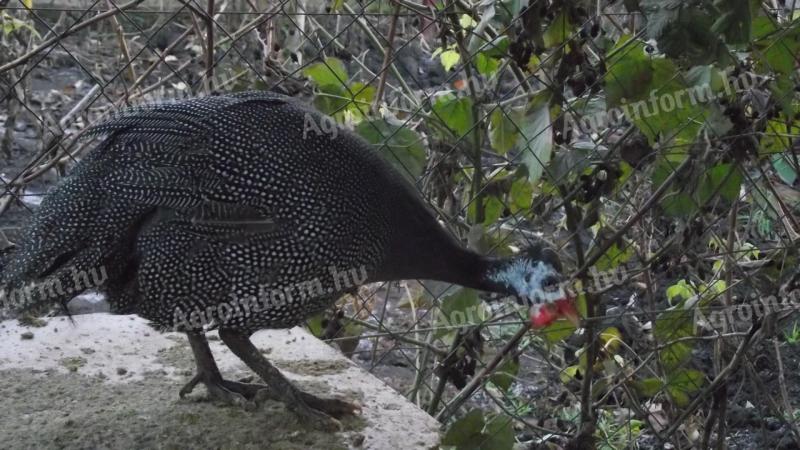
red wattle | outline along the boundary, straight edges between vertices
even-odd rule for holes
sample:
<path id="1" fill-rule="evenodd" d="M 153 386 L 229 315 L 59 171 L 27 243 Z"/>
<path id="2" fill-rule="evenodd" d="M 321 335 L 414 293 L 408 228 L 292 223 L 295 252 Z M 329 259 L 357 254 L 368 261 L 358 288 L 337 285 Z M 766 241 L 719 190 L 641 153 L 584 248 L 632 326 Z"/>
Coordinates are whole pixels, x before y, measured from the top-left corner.
<path id="1" fill-rule="evenodd" d="M 536 314 L 531 316 L 531 324 L 533 328 L 541 328 L 545 327 L 549 325 L 556 320 L 558 316 L 556 312 L 551 305 L 543 305 Z"/>
<path id="2" fill-rule="evenodd" d="M 555 303 L 556 309 L 559 315 L 560 316 L 573 315 L 577 317 L 578 313 L 571 299 L 564 298 L 566 299 L 557 300 Z"/>

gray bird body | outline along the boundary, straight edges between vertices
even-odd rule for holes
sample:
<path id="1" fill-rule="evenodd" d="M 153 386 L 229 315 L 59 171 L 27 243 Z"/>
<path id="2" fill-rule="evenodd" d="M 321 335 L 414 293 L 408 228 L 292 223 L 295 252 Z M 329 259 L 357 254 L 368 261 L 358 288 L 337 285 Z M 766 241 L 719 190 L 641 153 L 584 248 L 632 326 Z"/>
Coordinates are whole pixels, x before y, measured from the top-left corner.
<path id="1" fill-rule="evenodd" d="M 344 131 L 334 136 L 304 131 L 306 120 L 321 120 L 322 115 L 286 97 L 271 93 L 249 92 L 142 107 L 127 111 L 91 129 L 90 135 L 107 135 L 45 199 L 27 229 L 17 251 L 7 257 L 0 285 L 15 286 L 55 278 L 62 286 L 72 286 L 75 274 L 102 269 L 107 278 L 98 289 L 106 293 L 113 311 L 139 314 L 163 329 L 197 330 L 222 326 L 244 331 L 290 326 L 329 306 L 340 295 L 367 281 L 424 277 L 481 286 L 487 260 L 463 249 L 436 221 L 411 185 L 359 137 Z M 64 302 L 76 293 L 72 292 L 55 299 Z M 40 295 L 36 302 L 54 301 Z"/>

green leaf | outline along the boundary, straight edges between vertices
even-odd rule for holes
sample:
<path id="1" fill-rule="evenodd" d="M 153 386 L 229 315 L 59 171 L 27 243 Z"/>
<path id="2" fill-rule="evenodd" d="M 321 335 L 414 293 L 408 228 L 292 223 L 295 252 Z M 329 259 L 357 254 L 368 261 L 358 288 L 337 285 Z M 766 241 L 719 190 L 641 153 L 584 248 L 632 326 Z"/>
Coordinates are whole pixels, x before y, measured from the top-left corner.
<path id="1" fill-rule="evenodd" d="M 318 88 L 324 92 L 328 92 L 327 89 L 334 89 L 329 86 L 341 88 L 347 86 L 348 75 L 345 67 L 342 61 L 336 58 L 329 57 L 322 62 L 313 64 L 307 67 L 303 71 L 304 75 L 308 77 Z"/>
<path id="2" fill-rule="evenodd" d="M 678 342 L 670 345 L 659 352 L 659 357 L 662 363 L 665 368 L 673 368 L 678 367 L 686 363 L 690 358 L 692 351 L 692 346 L 684 342 Z"/>
<path id="3" fill-rule="evenodd" d="M 783 117 L 795 117 L 798 112 L 800 112 L 800 103 L 795 97 L 795 81 L 790 77 L 779 77 L 768 84 L 768 86 L 771 92 L 771 98 L 780 104 Z"/>
<path id="4" fill-rule="evenodd" d="M 698 207 L 693 198 L 682 190 L 686 186 L 674 186 L 663 196 L 660 202 L 661 207 L 667 215 L 674 217 L 689 217 L 697 211 Z M 681 161 L 671 161 L 665 158 L 660 158 L 654 170 L 652 179 L 654 187 L 658 188 L 678 166 Z"/>
<path id="5" fill-rule="evenodd" d="M 357 81 L 350 86 L 350 91 L 353 95 L 352 100 L 347 106 L 347 110 L 351 112 L 354 118 L 359 122 L 367 118 L 370 112 L 371 105 L 375 97 L 376 89 L 372 86 L 365 85 Z"/>
<path id="6" fill-rule="evenodd" d="M 660 313 L 656 318 L 653 329 L 653 334 L 658 342 L 668 342 L 685 337 L 694 336 L 695 330 L 695 308 L 684 309 L 687 299 L 695 294 L 695 289 L 683 279 L 673 286 L 671 292 L 667 294 L 669 298 L 686 297 L 674 306 Z M 658 353 L 665 369 L 670 370 L 683 364 L 690 358 L 693 346 L 690 342 L 677 342 L 666 347 Z"/>
<path id="7" fill-rule="evenodd" d="M 679 192 L 673 190 L 665 195 L 664 196 L 661 201 L 661 207 L 667 215 L 674 217 L 688 217 L 694 214 L 698 209 L 696 204 L 692 198 L 685 193 Z"/>
<path id="8" fill-rule="evenodd" d="M 598 271 L 607 271 L 615 268 L 631 259 L 635 254 L 633 246 L 624 241 L 622 248 L 615 242 L 600 258 L 595 265 Z"/>
<path id="9" fill-rule="evenodd" d="M 496 58 L 500 58 L 507 57 L 507 53 L 510 42 L 509 38 L 505 34 L 495 38 L 485 46 L 483 51 L 481 53 L 485 54 L 488 57 Z"/>
<path id="10" fill-rule="evenodd" d="M 501 154 L 505 154 L 514 147 L 519 135 L 519 127 L 517 124 L 522 122 L 522 112 L 518 109 L 503 110 L 501 106 L 492 111 L 490 115 L 490 130 L 489 137 L 492 148 Z"/>
<path id="11" fill-rule="evenodd" d="M 600 335 L 600 339 L 603 345 L 603 349 L 609 354 L 615 354 L 618 350 L 621 345 L 622 341 L 622 337 L 621 333 L 619 329 L 615 327 L 607 327 Z"/>
<path id="12" fill-rule="evenodd" d="M 571 381 L 576 379 L 577 374 L 580 369 L 579 365 L 573 365 L 567 367 L 560 372 L 559 376 L 562 383 L 566 385 Z"/>
<path id="13" fill-rule="evenodd" d="M 313 335 L 318 338 L 322 337 L 324 330 L 322 324 L 324 317 L 324 313 L 320 313 L 311 317 L 306 320 L 306 326 L 309 331 Z"/>
<path id="14" fill-rule="evenodd" d="M 666 388 L 673 400 L 678 407 L 686 407 L 689 403 L 689 396 L 698 391 L 705 383 L 705 376 L 702 371 L 686 369 L 680 369 L 668 374 L 668 379 L 666 384 Z"/>
<path id="15" fill-rule="evenodd" d="M 478 71 L 481 75 L 488 76 L 492 75 L 498 70 L 500 63 L 498 59 L 488 56 L 484 53 L 478 53 L 475 57 L 475 66 Z"/>
<path id="16" fill-rule="evenodd" d="M 452 424 L 441 441 L 440 448 L 454 448 L 458 450 L 512 450 L 514 442 L 513 422 L 510 417 L 503 415 L 490 415 L 484 418 L 484 413 L 480 410 L 474 409 L 466 415 Z"/>
<path id="17" fill-rule="evenodd" d="M 566 9 L 563 9 L 548 27 L 543 36 L 544 44 L 546 48 L 550 48 L 563 44 L 572 34 L 574 28 L 569 19 Z"/>
<path id="18" fill-rule="evenodd" d="M 605 77 L 606 102 L 610 108 L 621 107 L 626 115 L 648 139 L 651 145 L 659 139 L 687 144 L 693 142 L 702 128 L 709 113 L 708 106 L 704 104 L 706 91 L 710 90 L 709 85 L 704 83 L 694 86 L 687 85 L 679 69 L 672 60 L 665 58 L 654 58 L 647 54 L 644 42 L 632 41 L 630 36 L 622 36 L 611 53 L 608 72 Z M 697 80 L 702 71 L 695 70 L 688 75 L 687 80 Z M 723 85 L 719 81 L 711 86 L 718 85 L 719 89 Z"/>
<path id="19" fill-rule="evenodd" d="M 659 342 L 669 342 L 684 337 L 694 336 L 694 310 L 684 310 L 681 303 L 679 305 L 669 309 L 659 314 L 656 319 L 653 330 L 653 334 Z M 665 368 L 674 368 L 679 366 L 689 359 L 692 350 L 692 346 L 686 342 L 677 342 L 666 347 L 659 352 L 659 356 Z"/>
<path id="20" fill-rule="evenodd" d="M 697 204 L 704 205 L 710 201 L 717 192 L 724 200 L 733 201 L 738 198 L 741 184 L 743 177 L 741 173 L 735 165 L 731 163 L 723 163 L 715 166 L 707 170 L 701 179 L 701 183 L 697 191 Z"/>
<path id="21" fill-rule="evenodd" d="M 467 29 L 475 27 L 477 23 L 470 15 L 466 14 L 462 14 L 459 19 L 459 23 L 462 28 Z"/>
<path id="22" fill-rule="evenodd" d="M 798 178 L 798 174 L 793 165 L 793 160 L 789 153 L 785 152 L 786 153 L 773 155 L 771 159 L 774 168 L 780 177 L 782 181 L 788 185 L 793 186 Z"/>
<path id="23" fill-rule="evenodd" d="M 582 289 L 578 289 L 579 293 L 575 302 L 576 304 L 576 308 L 581 318 L 586 318 L 588 315 L 588 307 L 587 300 L 585 292 L 584 293 Z"/>
<path id="24" fill-rule="evenodd" d="M 715 17 L 701 9 L 682 8 L 676 20 L 666 26 L 662 33 L 657 37 L 659 50 L 667 56 L 679 62 L 682 66 L 689 67 L 704 64 L 717 63 L 722 66 L 730 62 L 726 46 L 718 34 L 711 31 Z"/>
<path id="25" fill-rule="evenodd" d="M 795 65 L 795 57 L 800 49 L 800 22 L 794 21 L 786 28 L 781 28 L 774 23 L 774 18 L 762 16 L 753 20 L 753 35 L 756 40 L 753 44 L 753 55 L 759 62 L 761 71 L 773 71 L 783 75 L 788 75 L 793 73 Z"/>
<path id="26" fill-rule="evenodd" d="M 676 303 L 673 299 L 679 298 L 679 301 L 684 301 L 689 299 L 696 294 L 694 287 L 687 283 L 686 280 L 679 280 L 676 284 L 672 285 L 667 288 L 666 293 L 667 298 L 670 305 L 674 305 Z"/>
<path id="27" fill-rule="evenodd" d="M 474 128 L 473 107 L 473 100 L 469 97 L 465 97 L 457 98 L 453 93 L 448 93 L 437 98 L 432 107 L 436 118 L 442 121 L 452 132 L 457 138 L 461 138 L 467 135 Z"/>
<path id="28" fill-rule="evenodd" d="M 562 180 L 566 177 L 572 177 L 579 176 L 591 166 L 594 149 L 594 144 L 584 145 L 579 142 L 557 152 L 550 165 L 550 173 L 554 180 Z"/>
<path id="29" fill-rule="evenodd" d="M 614 194 L 618 194 L 623 187 L 634 171 L 633 167 L 625 161 L 620 161 L 619 168 L 621 173 L 617 180 L 614 190 Z"/>
<path id="30" fill-rule="evenodd" d="M 781 114 L 778 118 L 767 122 L 766 129 L 762 135 L 759 147 L 759 156 L 763 156 L 778 153 L 782 153 L 791 151 L 792 145 L 792 137 L 800 134 L 800 123 L 796 122 L 791 123 L 791 133 L 787 127 L 785 116 Z"/>
<path id="31" fill-rule="evenodd" d="M 547 101 L 543 98 L 533 100 L 520 129 L 520 135 L 517 145 L 520 153 L 519 157 L 528 170 L 528 180 L 534 185 L 541 177 L 545 168 L 551 160 L 553 151 L 552 125 Z"/>
<path id="32" fill-rule="evenodd" d="M 576 331 L 576 327 L 568 319 L 558 319 L 538 332 L 547 342 L 554 343 L 560 342 L 569 337 Z"/>
<path id="33" fill-rule="evenodd" d="M 519 212 L 526 212 L 531 208 L 533 197 L 533 187 L 524 179 L 521 178 L 513 182 L 509 195 L 510 203 L 509 207 L 513 215 Z"/>
<path id="34" fill-rule="evenodd" d="M 646 98 L 640 98 L 630 106 L 629 113 L 633 116 L 632 121 L 647 138 L 652 146 L 660 135 L 663 141 L 670 141 L 674 140 L 678 143 L 688 143 L 693 142 L 701 130 L 708 115 L 708 106 L 699 102 L 698 88 L 689 86 L 682 79 L 680 70 L 673 61 L 665 58 L 651 60 L 652 78 L 646 89 Z M 699 87 L 704 93 L 710 88 L 706 84 Z M 691 100 L 694 94 L 696 100 Z"/>
<path id="35" fill-rule="evenodd" d="M 447 329 L 440 329 L 434 334 L 434 338 L 439 338 L 451 333 L 458 327 L 469 325 L 473 325 L 488 319 L 488 313 L 485 306 L 478 296 L 476 291 L 468 288 L 461 288 L 445 298 L 442 302 L 439 315 L 437 317 L 437 325 L 451 327 Z"/>
<path id="36" fill-rule="evenodd" d="M 314 106 L 320 111 L 335 118 L 341 123 L 343 112 L 347 109 L 350 104 L 349 95 L 344 87 L 333 85 L 326 85 L 320 88 L 320 91 L 324 93 L 323 95 L 316 95 L 314 98 Z"/>
<path id="37" fill-rule="evenodd" d="M 655 377 L 651 377 L 636 381 L 634 385 L 640 395 L 651 398 L 657 395 L 663 388 L 664 384 L 661 379 Z"/>
<path id="38" fill-rule="evenodd" d="M 341 10 L 344 5 L 344 0 L 332 0 L 331 2 L 330 11 L 333 12 L 337 12 Z"/>
<path id="39" fill-rule="evenodd" d="M 723 35 L 727 44 L 734 45 L 745 45 L 749 43 L 751 38 L 752 17 L 757 13 L 759 4 L 758 0 L 714 0 L 714 6 L 723 13 L 716 19 L 711 28 L 711 32 Z"/>
<path id="40" fill-rule="evenodd" d="M 501 366 L 494 373 L 490 378 L 490 381 L 499 388 L 504 391 L 508 391 L 512 385 L 519 371 L 519 362 L 513 359 L 509 359 Z"/>
<path id="41" fill-rule="evenodd" d="M 15 18 L 3 11 L 0 15 L 0 22 L 2 22 L 2 29 L 4 34 L 7 35 L 21 29 L 25 29 L 29 31 L 32 35 L 36 37 L 37 39 L 41 37 L 37 30 L 28 22 L 21 20 Z"/>
<path id="42" fill-rule="evenodd" d="M 383 118 L 369 121 L 363 121 L 356 126 L 356 132 L 369 143 L 377 147 L 378 152 L 392 164 L 403 175 L 413 182 L 422 174 L 426 161 L 426 154 L 421 137 L 414 131 L 409 128 L 389 123 Z"/>
<path id="43" fill-rule="evenodd" d="M 646 98 L 650 90 L 651 83 L 654 73 L 649 57 L 645 51 L 645 43 L 638 41 L 632 41 L 631 35 L 622 35 L 611 52 L 613 55 L 607 63 L 607 72 L 605 76 L 605 84 L 606 100 L 609 106 L 619 106 L 623 99 L 632 102 Z"/>
<path id="44" fill-rule="evenodd" d="M 491 224 L 493 223 L 502 216 L 505 209 L 505 205 L 497 196 L 491 195 L 484 198 L 484 219 L 482 223 L 487 224 Z M 478 201 L 469 201 L 473 199 L 466 199 L 469 203 L 468 209 L 470 217 L 474 220 L 477 215 L 477 209 Z"/>
<path id="45" fill-rule="evenodd" d="M 487 422 L 482 433 L 478 448 L 482 450 L 512 450 L 514 447 L 515 436 L 513 428 L 513 419 L 503 414 L 498 414 L 491 417 Z"/>
<path id="46" fill-rule="evenodd" d="M 460 55 L 458 51 L 454 50 L 445 50 L 439 55 L 442 66 L 444 67 L 445 71 L 450 71 L 453 67 L 459 63 L 460 59 Z"/>
<path id="47" fill-rule="evenodd" d="M 460 450 L 477 447 L 471 446 L 476 440 L 480 438 L 481 432 L 485 424 L 482 410 L 474 409 L 469 413 L 452 424 L 441 441 L 441 446 L 453 446 Z"/>

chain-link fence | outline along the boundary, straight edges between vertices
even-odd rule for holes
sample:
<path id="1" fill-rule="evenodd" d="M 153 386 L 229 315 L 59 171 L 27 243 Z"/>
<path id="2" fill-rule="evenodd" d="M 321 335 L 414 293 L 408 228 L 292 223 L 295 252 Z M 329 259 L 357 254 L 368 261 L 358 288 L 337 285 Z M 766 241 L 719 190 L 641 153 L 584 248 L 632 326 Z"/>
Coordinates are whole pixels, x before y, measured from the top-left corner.
<path id="1" fill-rule="evenodd" d="M 308 326 L 445 424 L 445 444 L 463 448 L 510 448 L 514 442 L 536 448 L 549 444 L 613 448 L 677 446 L 755 448 L 800 446 L 798 425 L 800 334 L 793 316 L 800 198 L 795 140 L 800 124 L 796 89 L 800 39 L 794 2 L 683 1 L 368 1 L 240 0 L 218 1 L 10 1 L 0 2 L 0 104 L 1 248 L 10 246 L 43 196 L 93 144 L 80 140 L 83 131 L 109 114 L 129 106 L 242 90 L 275 90 L 303 99 L 333 119 L 311 131 L 329 134 L 345 128 L 360 135 L 411 178 L 446 227 L 470 247 L 484 254 L 509 255 L 539 239 L 558 249 L 583 319 L 579 330 L 562 319 L 535 333 L 528 330 L 525 308 L 468 289 L 417 281 L 362 287 L 357 297 L 339 300 L 336 312 L 311 320 Z"/>

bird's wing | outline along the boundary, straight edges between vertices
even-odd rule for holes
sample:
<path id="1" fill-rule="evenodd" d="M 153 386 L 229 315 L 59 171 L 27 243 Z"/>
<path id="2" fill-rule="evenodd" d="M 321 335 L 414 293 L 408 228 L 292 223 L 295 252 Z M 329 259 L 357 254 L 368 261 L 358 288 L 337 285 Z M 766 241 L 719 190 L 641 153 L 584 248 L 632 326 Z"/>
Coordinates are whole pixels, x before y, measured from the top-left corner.
<path id="1" fill-rule="evenodd" d="M 122 141 L 178 144 L 184 146 L 201 136 L 208 130 L 208 122 L 216 118 L 227 108 L 244 103 L 253 102 L 260 102 L 276 104 L 294 102 L 292 98 L 271 92 L 247 91 L 234 94 L 218 96 L 208 96 L 179 101 L 144 104 L 118 111 L 107 119 L 87 130 L 83 137 L 88 138 L 104 135 L 114 135 Z"/>
<path id="2" fill-rule="evenodd" d="M 130 254 L 143 221 L 152 220 L 153 212 L 164 207 L 190 218 L 199 213 L 207 222 L 192 224 L 196 230 L 213 238 L 238 239 L 269 235 L 273 227 L 265 218 L 266 213 L 253 205 L 221 206 L 213 202 L 226 203 L 212 194 L 218 193 L 219 180 L 209 176 L 208 167 L 215 162 L 208 151 L 209 130 L 208 121 L 230 106 L 246 102 L 286 102 L 287 98 L 276 94 L 255 92 L 231 95 L 206 97 L 179 102 L 147 105 L 124 110 L 87 131 L 86 137 L 105 135 L 106 139 L 92 150 L 71 172 L 69 176 L 48 194 L 20 240 L 19 249 L 6 259 L 0 279 L 0 285 L 18 287 L 31 282 L 43 283 L 45 276 L 69 285 L 75 272 L 94 270 L 102 266 L 109 269 L 109 279 L 114 277 L 113 269 L 126 265 L 118 260 Z M 70 296 L 64 295 L 57 298 L 35 299 L 32 303 L 69 300 Z M 249 220 L 249 227 L 240 228 L 231 222 Z M 220 213 L 216 217 L 208 211 Z"/>

